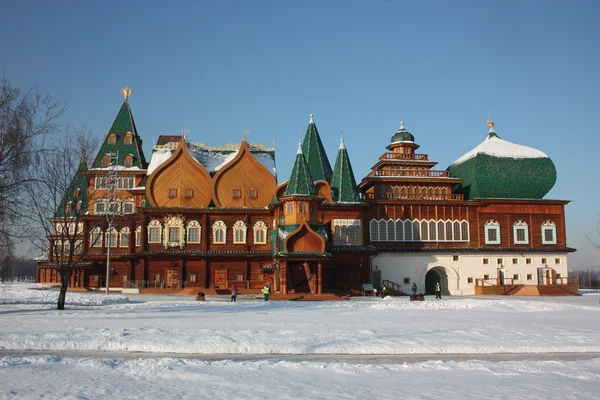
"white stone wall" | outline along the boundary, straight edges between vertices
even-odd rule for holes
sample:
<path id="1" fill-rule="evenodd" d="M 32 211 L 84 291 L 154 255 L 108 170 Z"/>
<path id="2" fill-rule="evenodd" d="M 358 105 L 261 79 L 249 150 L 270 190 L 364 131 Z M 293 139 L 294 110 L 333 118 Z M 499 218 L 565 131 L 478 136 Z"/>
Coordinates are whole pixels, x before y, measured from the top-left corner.
<path id="1" fill-rule="evenodd" d="M 505 285 L 511 282 L 515 284 L 538 285 L 538 268 L 543 267 L 551 268 L 562 277 L 568 277 L 567 253 L 491 253 L 465 254 L 455 253 L 451 254 L 431 253 L 381 253 L 372 260 L 372 270 L 381 270 L 381 279 L 391 281 L 400 285 L 403 292 L 410 293 L 413 281 L 417 283 L 418 292 L 425 292 L 425 277 L 428 271 L 436 267 L 444 268 L 447 276 L 447 291 L 452 295 L 474 295 L 474 287 L 477 279 L 484 279 L 486 275 L 490 278 L 485 284 L 495 285 L 499 267 L 504 271 Z M 488 259 L 488 264 L 484 264 L 484 259 Z M 530 264 L 526 263 L 527 258 L 531 260 Z M 518 279 L 513 279 L 513 275 L 517 275 Z M 499 264 L 498 258 L 502 260 L 502 264 Z M 454 260 L 454 256 L 458 256 L 458 260 Z M 404 283 L 406 278 L 410 283 Z M 557 258 L 560 263 L 555 263 Z M 527 279 L 529 274 L 532 279 Z M 471 277 L 473 282 L 468 282 Z M 513 265 L 513 259 L 517 261 Z"/>

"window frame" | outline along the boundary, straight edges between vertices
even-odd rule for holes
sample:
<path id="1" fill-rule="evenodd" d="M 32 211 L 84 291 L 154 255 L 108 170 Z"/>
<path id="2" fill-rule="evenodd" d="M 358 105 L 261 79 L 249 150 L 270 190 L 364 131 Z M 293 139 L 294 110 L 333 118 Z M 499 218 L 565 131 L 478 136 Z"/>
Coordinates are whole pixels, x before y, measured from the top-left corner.
<path id="1" fill-rule="evenodd" d="M 529 225 L 525 222 L 521 220 L 519 220 L 513 224 L 513 243 L 516 244 L 529 244 Z M 522 239 L 523 240 L 519 239 L 518 240 L 519 232 L 523 232 L 523 234 L 524 238 Z"/>
<path id="2" fill-rule="evenodd" d="M 233 228 L 233 244 L 246 244 L 246 241 L 247 227 L 243 220 L 239 220 L 234 223 Z"/>
<path id="3" fill-rule="evenodd" d="M 485 244 L 501 244 L 500 229 L 500 225 L 497 221 L 493 220 L 489 220 L 484 226 L 484 230 Z M 490 232 L 494 232 L 496 236 L 496 239 L 494 240 L 490 238 Z"/>
<path id="4" fill-rule="evenodd" d="M 542 244 L 557 244 L 557 233 L 556 226 L 553 222 L 549 221 L 546 221 L 542 224 L 541 229 L 541 234 Z M 549 240 L 546 239 L 546 232 L 550 232 L 552 236 L 553 237 Z"/>

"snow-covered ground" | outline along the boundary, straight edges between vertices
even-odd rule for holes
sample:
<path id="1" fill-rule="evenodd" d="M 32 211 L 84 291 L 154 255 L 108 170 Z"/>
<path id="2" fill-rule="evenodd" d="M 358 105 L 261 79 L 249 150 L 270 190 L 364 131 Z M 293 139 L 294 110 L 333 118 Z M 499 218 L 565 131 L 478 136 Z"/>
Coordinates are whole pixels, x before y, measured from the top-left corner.
<path id="1" fill-rule="evenodd" d="M 238 303 L 230 303 L 225 296 L 208 296 L 206 302 L 195 302 L 192 296 L 112 295 L 69 292 L 65 311 L 55 310 L 58 293 L 33 284 L 0 286 L 0 398 L 21 399 L 136 399 L 230 399 L 234 398 L 315 399 L 393 398 L 416 399 L 567 399 L 596 398 L 600 385 L 600 359 L 582 355 L 591 352 L 600 353 L 600 306 L 597 293 L 579 297 L 508 298 L 504 297 L 428 299 L 424 302 L 411 302 L 406 298 L 361 298 L 336 302 L 264 302 L 252 296 L 238 296 Z M 517 356 L 513 359 L 496 361 L 491 353 L 510 353 L 547 354 L 543 357 Z M 403 355 L 430 354 L 428 361 L 401 362 Z M 294 354 L 313 354 L 315 360 L 294 358 Z M 450 353 L 484 355 L 466 359 Z M 332 355 L 358 355 L 350 361 Z M 245 358 L 239 355 L 265 355 L 264 360 L 259 357 Z M 158 353 L 154 357 L 133 352 Z M 275 353 L 291 357 L 272 358 Z M 547 353 L 576 353 L 568 356 Z M 219 353 L 218 360 L 207 357 Z"/>

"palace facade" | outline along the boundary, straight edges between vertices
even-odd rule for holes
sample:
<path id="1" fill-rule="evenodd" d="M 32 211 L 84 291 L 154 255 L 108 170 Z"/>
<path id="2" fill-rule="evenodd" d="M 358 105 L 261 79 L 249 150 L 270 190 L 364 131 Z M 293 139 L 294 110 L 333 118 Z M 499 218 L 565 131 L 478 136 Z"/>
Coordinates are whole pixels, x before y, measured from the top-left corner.
<path id="1" fill-rule="evenodd" d="M 526 293 L 543 294 L 551 289 L 565 294 L 573 292 L 573 281 L 568 275 L 567 254 L 575 250 L 566 246 L 564 207 L 569 201 L 543 199 L 557 179 L 554 164 L 543 152 L 499 139 L 492 122 L 485 141 L 444 170 L 437 170 L 427 154 L 418 153 L 415 138 L 402 124 L 370 171 L 357 185 L 346 146 L 342 139 L 332 168 L 312 116 L 303 140 L 298 147 L 291 175 L 278 183 L 274 148 L 246 142 L 216 146 L 190 142 L 185 136 L 160 136 L 147 163 L 127 95 L 93 163 L 73 179 L 86 183 L 86 214 L 80 218 L 84 232 L 78 252 L 84 261 L 75 269 L 70 286 L 97 289 L 105 288 L 108 262 L 110 288 L 219 290 L 235 284 L 243 291 L 257 291 L 268 283 L 276 294 L 305 293 L 360 292 L 366 282 L 408 294 L 414 281 L 419 292 L 430 293 L 438 280 L 447 295 Z M 51 256 L 37 264 L 37 281 L 53 284 L 58 279 Z"/>

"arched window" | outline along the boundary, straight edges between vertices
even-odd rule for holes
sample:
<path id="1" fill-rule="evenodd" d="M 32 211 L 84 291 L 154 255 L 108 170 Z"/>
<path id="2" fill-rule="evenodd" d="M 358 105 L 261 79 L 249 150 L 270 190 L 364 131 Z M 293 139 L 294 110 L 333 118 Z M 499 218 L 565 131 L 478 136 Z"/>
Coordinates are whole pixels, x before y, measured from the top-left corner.
<path id="1" fill-rule="evenodd" d="M 162 224 L 157 220 L 152 220 L 148 225 L 148 240 L 147 238 L 148 243 L 161 243 Z"/>
<path id="2" fill-rule="evenodd" d="M 549 221 L 545 221 L 542 225 L 541 230 L 542 228 L 542 244 L 557 244 L 556 226 L 554 222 Z"/>
<path id="3" fill-rule="evenodd" d="M 528 224 L 521 219 L 513 224 L 513 236 L 514 244 L 529 244 L 528 228 Z"/>
<path id="4" fill-rule="evenodd" d="M 124 144 L 132 144 L 133 140 L 133 136 L 132 136 L 131 132 L 127 132 L 127 133 L 124 138 Z"/>
<path id="5" fill-rule="evenodd" d="M 387 241 L 395 241 L 395 224 L 393 220 L 391 219 L 389 219 L 386 224 L 387 226 Z"/>
<path id="6" fill-rule="evenodd" d="M 485 244 L 501 244 L 500 229 L 500 224 L 494 220 L 490 220 L 485 223 L 484 228 Z"/>
<path id="7" fill-rule="evenodd" d="M 446 188 L 442 188 L 442 198 L 443 200 L 447 198 L 447 190 Z"/>
<path id="8" fill-rule="evenodd" d="M 254 238 L 253 240 L 255 244 L 266 244 L 267 242 L 267 227 L 264 221 L 259 221 L 255 223 L 253 228 Z"/>
<path id="9" fill-rule="evenodd" d="M 407 189 L 406 187 L 402 187 L 401 190 L 400 194 L 402 199 L 406 199 L 407 197 Z"/>
<path id="10" fill-rule="evenodd" d="M 383 241 L 387 241 L 387 236 L 386 221 L 382 219 L 379 222 L 379 240 Z"/>
<path id="11" fill-rule="evenodd" d="M 113 133 L 110 133 L 108 137 L 108 144 L 116 144 L 117 140 L 117 135 Z"/>
<path id="12" fill-rule="evenodd" d="M 102 234 L 102 230 L 100 227 L 96 227 L 91 231 L 90 236 L 90 247 L 102 247 L 103 243 L 102 239 L 103 235 Z"/>
<path id="13" fill-rule="evenodd" d="M 446 241 L 446 237 L 445 232 L 446 234 L 445 227 L 445 222 L 443 221 L 438 221 L 437 224 L 437 237 L 438 241 Z"/>
<path id="14" fill-rule="evenodd" d="M 107 154 L 103 156 L 101 162 L 101 167 L 106 168 L 110 166 L 110 156 Z"/>
<path id="15" fill-rule="evenodd" d="M 434 221 L 430 221 L 428 222 L 429 230 L 429 240 L 432 241 L 436 241 L 436 224 Z"/>
<path id="16" fill-rule="evenodd" d="M 218 244 L 225 244 L 226 242 L 226 232 L 227 228 L 224 222 L 220 220 L 221 221 L 216 221 L 213 225 L 212 230 L 213 228 L 213 243 Z"/>
<path id="17" fill-rule="evenodd" d="M 141 226 L 138 226 L 135 232 L 135 246 L 139 247 L 141 244 Z"/>
<path id="18" fill-rule="evenodd" d="M 399 219 L 395 221 L 395 223 L 396 241 L 404 241 L 404 224 L 402 220 Z"/>
<path id="19" fill-rule="evenodd" d="M 188 223 L 187 228 L 187 242 L 190 243 L 201 243 L 201 227 L 198 221 L 194 220 Z"/>
<path id="20" fill-rule="evenodd" d="M 239 220 L 233 226 L 234 239 L 233 242 L 235 244 L 245 244 L 246 242 L 246 233 L 247 229 L 246 225 L 243 221 Z"/>
<path id="21" fill-rule="evenodd" d="M 463 220 L 460 225 L 461 225 L 461 241 L 469 241 L 469 227 L 468 222 Z"/>
<path id="22" fill-rule="evenodd" d="M 121 229 L 120 234 L 120 241 L 119 246 L 125 248 L 129 247 L 130 233 L 130 229 L 127 227 L 125 227 Z"/>
<path id="23" fill-rule="evenodd" d="M 129 155 L 125 156 L 124 161 L 124 167 L 129 168 L 131 168 L 133 165 L 133 157 L 130 153 Z"/>
<path id="24" fill-rule="evenodd" d="M 378 221 L 374 219 L 370 221 L 369 226 L 370 240 L 373 241 L 379 241 L 379 238 Z"/>
<path id="25" fill-rule="evenodd" d="M 117 247 L 118 243 L 118 235 L 117 231 L 113 226 L 109 231 L 105 233 L 106 239 L 105 237 L 107 247 Z"/>
<path id="26" fill-rule="evenodd" d="M 427 221 L 422 221 L 420 222 L 420 226 L 421 240 L 424 241 L 429 241 L 428 229 L 428 225 Z"/>
<path id="27" fill-rule="evenodd" d="M 404 233 L 405 241 L 413 241 L 413 225 L 411 220 L 405 220 L 404 223 Z"/>
<path id="28" fill-rule="evenodd" d="M 288 214 L 292 214 L 294 211 L 294 204 L 292 202 L 288 202 L 290 203 L 287 203 L 286 211 Z"/>

